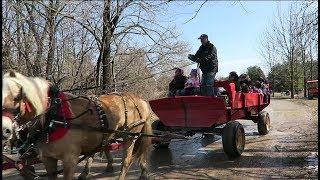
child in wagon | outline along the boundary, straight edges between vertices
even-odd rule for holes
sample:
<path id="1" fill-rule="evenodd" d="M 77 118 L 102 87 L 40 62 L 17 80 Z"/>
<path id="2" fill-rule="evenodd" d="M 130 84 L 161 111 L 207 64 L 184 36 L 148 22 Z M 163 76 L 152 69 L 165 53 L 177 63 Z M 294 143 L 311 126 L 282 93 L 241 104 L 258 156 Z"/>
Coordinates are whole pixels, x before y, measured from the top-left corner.
<path id="1" fill-rule="evenodd" d="M 185 86 L 182 92 L 182 95 L 194 95 L 199 93 L 200 91 L 200 84 L 199 80 L 198 73 L 197 69 L 192 69 L 190 73 L 190 77 L 189 78 L 185 84 Z"/>

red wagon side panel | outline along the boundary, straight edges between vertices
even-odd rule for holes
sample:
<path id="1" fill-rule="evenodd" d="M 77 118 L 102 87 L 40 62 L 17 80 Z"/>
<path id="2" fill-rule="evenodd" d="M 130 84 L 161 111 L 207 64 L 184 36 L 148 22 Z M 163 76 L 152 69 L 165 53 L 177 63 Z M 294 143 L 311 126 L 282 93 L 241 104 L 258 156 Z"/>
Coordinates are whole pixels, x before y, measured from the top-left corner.
<path id="1" fill-rule="evenodd" d="M 256 93 L 243 93 L 245 97 L 245 107 L 256 106 L 258 106 L 259 102 L 257 101 L 259 101 L 258 96 L 260 94 Z"/>
<path id="2" fill-rule="evenodd" d="M 177 126 L 184 127 L 186 124 L 184 107 L 181 98 L 164 98 L 162 99 L 161 99 L 149 101 L 149 103 L 154 113 L 160 118 L 162 123 L 167 126 Z"/>
<path id="3" fill-rule="evenodd" d="M 223 97 L 190 96 L 182 96 L 170 97 L 149 101 L 151 107 L 153 111 L 164 125 L 170 127 L 176 127 L 197 128 L 195 129 L 210 127 L 215 124 L 218 125 L 226 123 L 228 121 L 246 118 L 251 115 L 257 114 L 270 104 L 263 104 L 263 95 L 259 95 L 258 93 L 243 93 L 235 91 L 235 84 L 230 81 L 218 81 L 213 85 L 216 87 L 223 87 L 226 91 L 226 93 L 230 101 L 228 101 L 228 105 Z"/>
<path id="4" fill-rule="evenodd" d="M 243 97 L 242 93 L 234 93 L 234 96 L 232 96 L 232 109 L 236 109 L 243 108 L 243 99 L 242 95 Z"/>
<path id="5" fill-rule="evenodd" d="M 220 97 L 215 98 L 213 97 L 209 97 L 200 96 L 196 97 L 184 97 L 183 100 L 186 112 L 186 119 L 187 123 L 186 126 L 189 127 L 210 127 L 214 124 L 221 124 L 226 121 L 227 117 L 226 105 L 225 102 L 224 98 Z"/>

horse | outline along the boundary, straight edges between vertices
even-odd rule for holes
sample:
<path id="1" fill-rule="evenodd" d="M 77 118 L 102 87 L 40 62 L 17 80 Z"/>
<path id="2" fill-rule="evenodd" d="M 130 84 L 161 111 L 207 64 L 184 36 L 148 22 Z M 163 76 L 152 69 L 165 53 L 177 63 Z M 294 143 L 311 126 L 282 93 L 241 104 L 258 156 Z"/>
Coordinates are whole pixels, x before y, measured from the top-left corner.
<path id="1" fill-rule="evenodd" d="M 118 179 L 124 180 L 127 173 L 134 160 L 138 160 L 141 170 L 140 180 L 148 178 L 147 167 L 147 156 L 152 144 L 150 137 L 141 136 L 140 134 L 148 134 L 152 135 L 151 121 L 151 109 L 148 103 L 134 94 L 129 92 L 123 93 L 115 93 L 98 96 L 95 100 L 82 96 L 80 97 L 64 91 L 65 101 L 68 107 L 73 120 L 67 123 L 60 120 L 59 122 L 63 124 L 60 128 L 67 130 L 63 137 L 54 141 L 48 141 L 50 133 L 50 127 L 53 122 L 57 123 L 57 121 L 53 121 L 48 114 L 54 106 L 47 106 L 53 103 L 62 104 L 60 98 L 52 99 L 48 94 L 51 86 L 47 80 L 39 77 L 27 77 L 17 72 L 11 70 L 3 76 L 2 97 L 2 103 L 3 111 L 14 116 L 19 116 L 19 122 L 24 123 L 31 121 L 35 124 L 36 132 L 41 131 L 41 134 L 36 139 L 36 144 L 39 154 L 39 158 L 43 163 L 48 174 L 48 179 L 57 179 L 57 160 L 62 160 L 64 179 L 69 180 L 73 178 L 80 155 L 90 155 L 89 157 L 102 150 L 110 141 L 120 137 L 123 139 L 123 153 L 121 169 Z M 115 131 L 128 132 L 126 133 L 118 133 Z"/>
<path id="2" fill-rule="evenodd" d="M 9 118 L 5 116 L 3 116 L 2 121 L 2 149 L 5 149 L 10 148 L 9 142 L 8 140 L 12 134 L 13 130 L 12 125 L 13 127 L 13 121 Z"/>
<path id="3" fill-rule="evenodd" d="M 10 154 L 13 154 L 13 147 L 16 146 L 16 148 L 20 148 L 23 144 L 23 143 L 27 138 L 29 132 L 29 128 L 24 123 L 23 125 L 19 124 L 19 121 L 16 121 L 8 125 L 8 129 L 10 126 L 11 130 L 9 137 L 7 135 L 7 150 L 9 150 Z M 85 158 L 86 164 L 78 178 L 78 180 L 85 179 L 89 175 L 90 171 L 94 157 L 94 155 L 92 155 Z M 20 155 L 20 159 L 34 158 L 37 154 L 37 153 L 32 146 L 31 146 L 26 149 L 24 148 L 18 151 Z M 107 158 L 107 167 L 105 171 L 106 172 L 113 172 L 113 159 L 110 153 L 106 148 L 105 150 L 100 153 L 105 153 L 105 154 Z M 27 179 L 28 179 L 32 178 L 26 174 L 20 173 L 20 175 Z M 11 123 L 11 120 L 5 116 L 4 117 L 4 121 L 5 119 L 7 123 L 7 118 Z M 34 173 L 34 168 L 33 171 Z"/>

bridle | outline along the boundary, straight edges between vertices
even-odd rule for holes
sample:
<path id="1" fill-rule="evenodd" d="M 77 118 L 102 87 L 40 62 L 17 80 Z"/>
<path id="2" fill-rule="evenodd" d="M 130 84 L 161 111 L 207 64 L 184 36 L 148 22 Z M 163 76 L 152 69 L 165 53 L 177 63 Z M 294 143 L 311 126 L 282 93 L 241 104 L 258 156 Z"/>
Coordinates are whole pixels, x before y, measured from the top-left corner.
<path id="1" fill-rule="evenodd" d="M 15 98 L 15 101 L 19 101 L 19 106 L 16 108 L 7 108 L 3 107 L 2 110 L 2 116 L 3 116 L 7 117 L 13 121 L 19 121 L 20 118 L 24 109 L 23 108 L 23 104 L 24 104 L 29 112 L 31 112 L 31 108 L 28 101 L 24 95 L 22 93 L 21 97 L 17 98 Z"/>
<path id="2" fill-rule="evenodd" d="M 18 121 L 20 119 L 21 115 L 21 106 L 22 102 L 20 100 L 19 105 L 19 107 L 15 108 L 7 108 L 3 107 L 2 110 L 2 116 L 8 117 L 10 120 L 14 121 Z"/>

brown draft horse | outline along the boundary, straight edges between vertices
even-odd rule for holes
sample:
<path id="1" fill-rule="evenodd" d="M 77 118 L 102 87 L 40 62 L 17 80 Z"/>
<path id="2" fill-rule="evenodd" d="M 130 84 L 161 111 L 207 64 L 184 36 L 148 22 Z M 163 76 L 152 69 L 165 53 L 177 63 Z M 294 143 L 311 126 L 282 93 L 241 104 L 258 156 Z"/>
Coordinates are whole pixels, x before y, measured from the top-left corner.
<path id="1" fill-rule="evenodd" d="M 38 148 L 40 160 L 44 163 L 47 173 L 49 174 L 57 171 L 57 161 L 62 159 L 64 179 L 73 179 L 75 171 L 79 158 L 82 154 L 91 154 L 100 151 L 103 140 L 109 142 L 118 136 L 118 134 L 112 133 L 103 133 L 86 129 L 76 128 L 70 128 L 66 134 L 61 139 L 47 143 L 44 138 L 37 139 L 36 147 Z M 11 114 L 15 116 L 20 113 L 19 121 L 25 123 L 29 121 L 40 122 L 43 129 L 47 119 L 43 117 L 47 110 L 49 82 L 44 79 L 37 77 L 28 77 L 13 71 L 4 74 L 2 90 L 3 95 L 2 100 L 3 111 Z M 107 117 L 108 129 L 115 130 L 127 130 L 126 126 L 135 123 L 142 119 L 145 122 L 141 125 L 132 127 L 129 132 L 152 134 L 152 129 L 150 124 L 151 110 L 147 102 L 130 93 L 123 93 L 122 96 L 116 94 L 104 95 L 98 97 L 100 103 Z M 129 168 L 136 158 L 138 160 L 141 168 L 141 174 L 140 178 L 144 179 L 147 178 L 147 153 L 151 145 L 151 138 L 142 136 L 137 137 L 121 134 L 123 141 L 123 154 L 121 170 L 119 179 L 124 180 Z M 82 115 L 72 121 L 72 124 L 85 127 L 101 128 L 100 118 L 94 102 L 88 104 L 89 100 L 83 97 L 78 97 L 69 93 L 65 93 L 67 99 L 75 99 L 68 101 L 73 118 Z M 93 109 L 92 113 L 86 113 L 81 115 L 81 113 L 88 110 L 88 108 Z M 51 175 L 48 179 L 56 179 L 58 175 Z"/>

